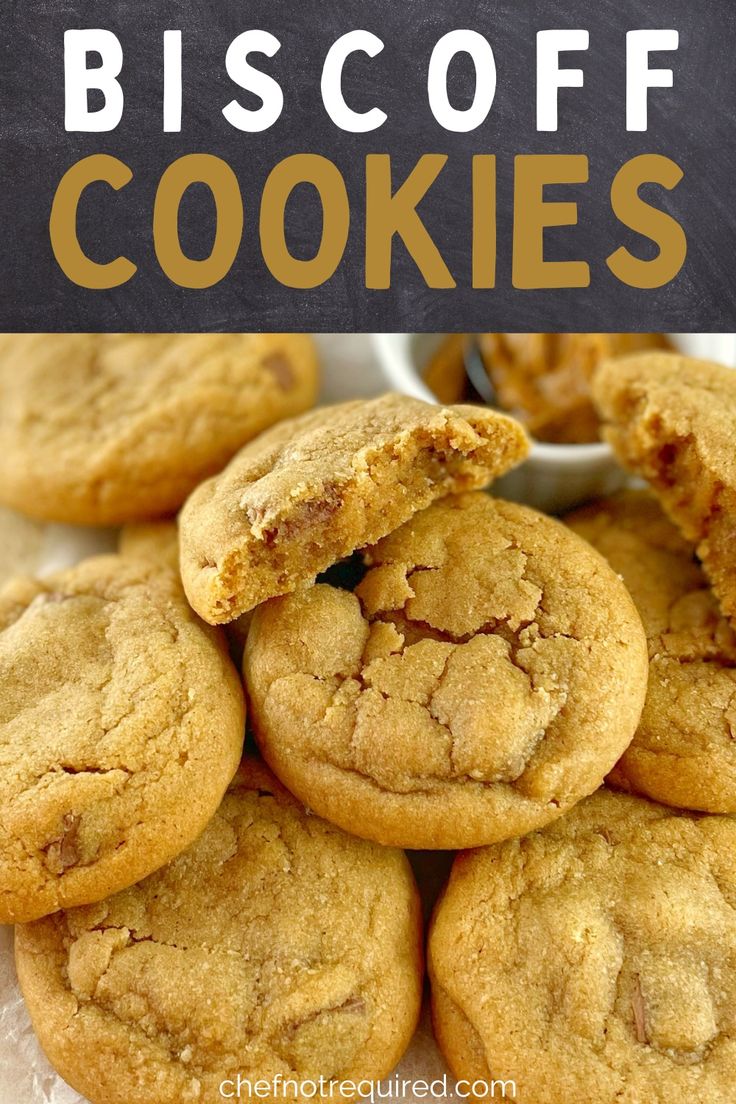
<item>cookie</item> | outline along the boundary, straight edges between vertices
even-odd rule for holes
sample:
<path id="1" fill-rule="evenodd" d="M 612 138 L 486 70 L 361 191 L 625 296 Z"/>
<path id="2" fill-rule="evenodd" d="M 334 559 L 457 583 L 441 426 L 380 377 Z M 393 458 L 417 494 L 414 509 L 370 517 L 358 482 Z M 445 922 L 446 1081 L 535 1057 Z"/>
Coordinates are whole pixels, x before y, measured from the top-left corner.
<path id="1" fill-rule="evenodd" d="M 309 1082 L 325 1078 L 318 1100 L 352 1099 L 356 1092 L 340 1094 L 338 1083 L 380 1078 L 391 1070 L 408 1044 L 416 1024 L 421 998 L 421 940 L 417 892 L 404 854 L 355 839 L 306 812 L 258 762 L 244 764 L 214 818 L 189 850 L 140 884 L 95 905 L 63 912 L 17 929 L 16 958 L 21 987 L 42 1046 L 61 1075 L 93 1104 L 178 1104 L 188 1101 L 214 1102 L 235 1094 L 236 1080 L 267 1083 L 258 1099 L 307 1101 L 314 1095 Z M 303 1093 L 283 1086 L 288 1078 L 305 1084 Z"/>
<path id="2" fill-rule="evenodd" d="M 681 1104 L 733 1104 L 736 1066 L 736 820 L 680 814 L 642 799 L 601 790 L 558 822 L 530 836 L 459 856 L 432 923 L 428 957 L 436 1038 L 458 1078 L 515 1082 L 514 1098 L 526 1104 Z"/>
<path id="3" fill-rule="evenodd" d="M 415 848 L 466 848 L 518 835 L 554 819 L 598 787 L 630 742 L 641 714 L 647 682 L 647 646 L 638 616 L 626 589 L 601 556 L 559 523 L 525 507 L 474 493 L 441 500 L 367 551 L 368 572 L 353 593 L 323 584 L 269 602 L 254 612 L 243 664 L 254 732 L 265 758 L 282 781 L 312 809 L 342 827 L 382 843 Z"/>
<path id="4" fill-rule="evenodd" d="M 60 908 L 96 901 L 144 877 L 190 845 L 216 810 L 240 759 L 244 726 L 243 692 L 220 635 L 202 624 L 191 611 L 174 576 L 142 562 L 105 555 L 39 581 L 24 577 L 8 584 L 0 594 L 0 923 L 32 920 Z"/>
<path id="5" fill-rule="evenodd" d="M 44 526 L 40 523 L 8 509 L 0 507 L 0 586 L 19 573 L 35 570 L 40 563 L 44 540 Z"/>
<path id="6" fill-rule="evenodd" d="M 306 335 L 272 334 L 0 334 L 0 502 L 45 520 L 104 525 L 151 519 L 175 512 L 192 489 L 204 478 L 221 469 L 243 444 L 280 419 L 302 412 L 315 403 L 317 372 L 313 343 Z"/>
<path id="7" fill-rule="evenodd" d="M 141 558 L 159 565 L 179 575 L 179 542 L 177 524 L 172 519 L 154 522 L 142 523 L 131 523 L 121 528 L 118 543 L 118 553 L 127 558 Z"/>
<path id="8" fill-rule="evenodd" d="M 386 535 L 435 499 L 449 493 L 481 487 L 523 460 L 529 447 L 520 425 L 504 415 L 469 406 L 441 408 L 404 396 L 388 394 L 374 400 L 360 400 L 322 409 L 275 428 L 241 450 L 221 475 L 199 487 L 186 503 L 180 518 L 182 579 L 191 604 L 205 620 L 215 624 L 230 621 L 268 598 L 292 592 L 353 551 Z"/>
<path id="9" fill-rule="evenodd" d="M 716 364 L 675 355 L 651 354 L 608 363 L 601 368 L 594 382 L 594 397 L 603 418 L 608 424 L 605 434 L 623 465 L 649 482 L 667 513 L 695 547 L 723 609 L 736 628 L 736 372 Z"/>
<path id="10" fill-rule="evenodd" d="M 637 734 L 611 776 L 613 782 L 667 804 L 710 812 L 736 813 L 736 634 L 722 613 L 691 546 L 648 493 L 631 491 L 592 504 L 567 517 L 568 524 L 602 553 L 625 582 L 639 610 L 648 639 L 650 662 L 648 695 Z"/>
<path id="11" fill-rule="evenodd" d="M 123 527 L 120 533 L 118 550 L 122 556 L 144 558 L 180 575 L 179 560 L 179 539 L 176 521 L 160 521 L 148 523 L 133 523 Z M 233 661 L 240 666 L 250 621 L 251 614 L 245 614 L 224 626 Z"/>

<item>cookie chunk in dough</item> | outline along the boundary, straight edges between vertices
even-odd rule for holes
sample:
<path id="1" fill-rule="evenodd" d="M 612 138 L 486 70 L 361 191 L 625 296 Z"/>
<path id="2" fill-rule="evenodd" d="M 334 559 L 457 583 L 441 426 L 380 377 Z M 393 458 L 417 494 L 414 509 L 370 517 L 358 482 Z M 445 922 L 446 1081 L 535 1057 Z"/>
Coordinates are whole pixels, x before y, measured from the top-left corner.
<path id="1" fill-rule="evenodd" d="M 180 518 L 182 576 L 189 600 L 200 615 L 211 623 L 225 623 L 269 598 L 291 592 L 354 551 L 383 537 L 434 500 L 450 493 L 482 487 L 526 458 L 529 444 L 519 424 L 505 416 L 473 406 L 438 407 L 404 396 L 388 394 L 377 399 L 353 401 L 320 410 L 272 429 L 240 452 L 222 474 L 198 488 L 185 505 Z"/>
<path id="2" fill-rule="evenodd" d="M 314 405 L 317 386 L 316 356 L 310 337 L 296 334 L 0 334 L 0 502 L 43 520 L 104 525 L 152 519 L 175 512 L 193 488 L 203 479 L 220 470 L 242 445 L 279 420 L 300 413 Z"/>
<path id="3" fill-rule="evenodd" d="M 649 645 L 650 668 L 647 700 L 636 736 L 611 775 L 611 781 L 667 804 L 704 811 L 736 814 L 736 634 L 723 614 L 690 545 L 649 493 L 630 491 L 592 504 L 568 516 L 567 524 L 599 550 L 626 583 L 642 618 Z"/>
<path id="4" fill-rule="evenodd" d="M 413 848 L 453 848 L 477 846 L 521 834 L 555 819 L 598 786 L 632 740 L 645 698 L 648 656 L 641 623 L 628 592 L 601 556 L 561 524 L 525 507 L 475 493 L 443 499 L 365 552 L 369 570 L 354 593 L 323 584 L 268 602 L 255 611 L 246 647 L 244 666 L 254 732 L 264 755 L 281 780 L 312 809 L 346 829 L 380 842 Z"/>
<path id="5" fill-rule="evenodd" d="M 189 846 L 215 812 L 240 760 L 244 728 L 244 706 L 241 685 L 219 633 L 202 624 L 189 608 L 174 575 L 138 561 L 106 555 L 38 581 L 25 577 L 8 583 L 0 596 L 0 923 L 34 919 L 63 907 L 93 902 L 139 880 Z"/>
<path id="6" fill-rule="evenodd" d="M 685 1104 L 733 1104 L 736 1068 L 736 819 L 679 814 L 643 799 L 601 790 L 558 822 L 526 838 L 459 855 L 433 919 L 428 954 L 436 1038 L 457 1078 L 515 1081 L 515 1098 L 526 1104 Z"/>
<path id="7" fill-rule="evenodd" d="M 63 912 L 17 929 L 16 960 L 22 989 L 40 1042 L 59 1073 L 93 1104 L 210 1104 L 227 1097 L 237 1080 L 272 1083 L 274 1091 L 258 1094 L 266 1101 L 347 1100 L 353 1096 L 345 1082 L 381 1078 L 393 1068 L 413 1035 L 421 999 L 421 942 L 418 897 L 405 855 L 353 838 L 306 812 L 259 763 L 246 761 L 216 814 L 190 849 L 142 883 L 95 905 Z M 284 1093 L 284 1079 L 304 1084 L 304 1091 Z M 315 1097 L 310 1081 L 325 1080 Z"/>
<path id="8" fill-rule="evenodd" d="M 607 363 L 599 370 L 594 381 L 594 397 L 606 426 L 605 434 L 623 465 L 649 482 L 665 510 L 695 548 L 726 615 L 736 628 L 736 371 L 719 365 L 672 354 L 649 354 Z"/>

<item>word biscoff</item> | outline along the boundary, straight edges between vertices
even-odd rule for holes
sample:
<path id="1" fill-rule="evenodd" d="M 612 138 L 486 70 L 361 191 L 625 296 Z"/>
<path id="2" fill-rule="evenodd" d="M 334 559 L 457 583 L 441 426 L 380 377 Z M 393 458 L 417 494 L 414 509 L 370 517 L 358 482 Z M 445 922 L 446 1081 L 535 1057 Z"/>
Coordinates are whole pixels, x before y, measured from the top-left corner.
<path id="1" fill-rule="evenodd" d="M 454 29 L 438 38 L 427 63 L 427 102 L 434 120 L 447 132 L 469 132 L 485 124 L 494 103 L 498 83 L 494 48 L 485 36 L 473 29 Z M 111 132 L 123 118 L 124 92 L 120 78 L 124 55 L 118 36 L 107 29 L 68 30 L 64 35 L 65 91 L 65 126 L 67 131 Z M 231 81 L 260 101 L 260 106 L 245 108 L 235 99 L 222 108 L 223 117 L 237 130 L 256 133 L 271 129 L 284 110 L 284 93 L 278 80 L 250 64 L 250 54 L 272 58 L 281 50 L 281 40 L 265 29 L 249 29 L 239 34 L 227 47 L 225 68 Z M 343 72 L 350 55 L 365 54 L 372 60 L 385 50 L 383 40 L 368 30 L 354 29 L 339 37 L 326 51 L 319 87 L 324 108 L 334 125 L 349 133 L 363 133 L 379 129 L 389 117 L 378 105 L 359 112 L 347 104 L 343 89 Z M 557 131 L 557 94 L 560 88 L 584 88 L 584 70 L 560 66 L 560 53 L 588 51 L 591 37 L 586 29 L 545 29 L 536 34 L 536 130 Z M 675 29 L 630 30 L 626 36 L 626 130 L 648 130 L 648 89 L 673 87 L 673 70 L 649 67 L 649 53 L 679 50 L 679 35 Z M 163 132 L 180 132 L 182 128 L 183 59 L 181 30 L 166 30 L 163 35 Z M 466 55 L 474 68 L 472 103 L 463 109 L 452 105 L 447 83 L 451 64 Z M 88 98 L 90 88 L 103 92 L 104 105 L 90 111 Z M 88 54 L 100 55 L 101 65 L 87 69 Z"/>

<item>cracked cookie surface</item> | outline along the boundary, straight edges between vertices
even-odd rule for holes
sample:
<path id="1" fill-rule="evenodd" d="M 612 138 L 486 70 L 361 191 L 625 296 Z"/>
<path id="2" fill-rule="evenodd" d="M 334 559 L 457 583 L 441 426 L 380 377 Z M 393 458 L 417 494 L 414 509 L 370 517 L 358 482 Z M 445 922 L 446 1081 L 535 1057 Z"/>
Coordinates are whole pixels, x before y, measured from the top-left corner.
<path id="1" fill-rule="evenodd" d="M 436 1037 L 457 1077 L 514 1079 L 519 1104 L 673 1104 L 690 1100 L 703 1104 L 732 1104 L 736 1074 L 736 821 L 728 817 L 698 817 L 605 789 L 580 803 L 567 817 L 528 837 L 459 855 L 432 922 L 428 957 Z"/>
<path id="2" fill-rule="evenodd" d="M 602 366 L 594 379 L 593 396 L 606 425 L 605 434 L 623 465 L 648 481 L 665 510 L 695 548 L 724 611 L 736 629 L 736 371 L 719 365 L 672 354 L 651 354 L 627 358 Z"/>
<path id="3" fill-rule="evenodd" d="M 194 486 L 223 467 L 243 444 L 280 419 L 300 413 L 315 403 L 318 372 L 313 344 L 307 335 L 268 334 L 0 334 L 0 501 L 23 512 L 52 521 L 105 525 L 152 518 L 175 512 Z"/>
<path id="4" fill-rule="evenodd" d="M 599 785 L 633 737 L 644 700 L 647 676 L 646 641 L 629 593 L 600 555 L 557 522 L 525 507 L 473 493 L 441 500 L 365 552 L 368 571 L 353 593 L 323 584 L 268 602 L 255 611 L 246 647 L 244 669 L 254 731 L 265 758 L 285 784 L 311 808 L 346 829 L 384 843 L 415 848 L 453 848 L 478 845 L 520 834 L 556 818 Z"/>
<path id="5" fill-rule="evenodd" d="M 63 907 L 95 901 L 145 876 L 186 847 L 212 816 L 239 762 L 243 742 L 244 710 L 242 690 L 219 633 L 202 624 L 188 607 L 174 574 L 115 556 L 104 556 L 40 580 L 22 577 L 5 585 L 0 598 L 0 923 L 33 919 Z"/>
<path id="6" fill-rule="evenodd" d="M 223 473 L 198 488 L 184 506 L 180 519 L 182 581 L 191 604 L 204 619 L 212 623 L 228 622 L 268 598 L 292 592 L 353 551 L 381 538 L 440 496 L 484 486 L 526 458 L 529 444 L 519 424 L 506 416 L 475 406 L 438 407 L 402 395 L 388 394 L 374 400 L 359 400 L 321 409 L 274 428 L 240 451 Z"/>
<path id="7" fill-rule="evenodd" d="M 139 884 L 98 904 L 60 913 L 17 930 L 16 957 L 22 989 L 41 1043 L 61 1075 L 94 1104 L 216 1104 L 225 1079 L 325 1078 L 325 1082 L 380 1078 L 394 1067 L 414 1032 L 421 998 L 421 941 L 418 896 L 405 855 L 355 838 L 308 814 L 259 762 L 246 760 L 212 820 L 189 850 Z"/>
<path id="8" fill-rule="evenodd" d="M 692 549 L 649 493 L 631 491 L 592 504 L 568 516 L 565 521 L 604 555 L 615 571 L 622 576 L 641 615 L 649 645 L 650 669 L 647 699 L 636 736 L 611 775 L 611 781 L 671 805 L 711 812 L 736 814 L 736 634 L 722 612 Z"/>

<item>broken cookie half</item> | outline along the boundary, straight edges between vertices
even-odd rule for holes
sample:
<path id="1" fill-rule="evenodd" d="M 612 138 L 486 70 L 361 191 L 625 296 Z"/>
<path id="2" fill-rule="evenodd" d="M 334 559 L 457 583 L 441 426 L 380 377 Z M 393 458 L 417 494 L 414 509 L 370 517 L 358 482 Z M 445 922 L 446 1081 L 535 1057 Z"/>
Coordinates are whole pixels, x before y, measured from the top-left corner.
<path id="1" fill-rule="evenodd" d="M 624 467 L 648 481 L 665 511 L 695 548 L 726 616 L 736 628 L 736 455 L 734 427 L 736 423 L 736 371 L 721 365 L 673 354 L 657 353 L 611 361 L 602 366 L 594 379 L 593 396 L 605 426 L 605 435 Z"/>
<path id="2" fill-rule="evenodd" d="M 404 396 L 388 394 L 374 400 L 348 402 L 281 423 L 242 449 L 222 473 L 202 485 L 191 495 L 180 516 L 181 566 L 185 590 L 194 609 L 209 623 L 226 623 L 271 597 L 289 594 L 350 553 L 382 538 L 437 499 L 452 493 L 482 488 L 526 458 L 529 444 L 520 424 L 503 414 L 472 406 L 438 407 Z"/>

